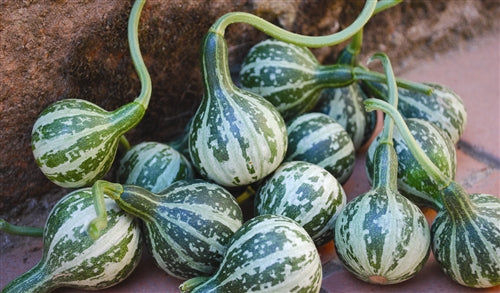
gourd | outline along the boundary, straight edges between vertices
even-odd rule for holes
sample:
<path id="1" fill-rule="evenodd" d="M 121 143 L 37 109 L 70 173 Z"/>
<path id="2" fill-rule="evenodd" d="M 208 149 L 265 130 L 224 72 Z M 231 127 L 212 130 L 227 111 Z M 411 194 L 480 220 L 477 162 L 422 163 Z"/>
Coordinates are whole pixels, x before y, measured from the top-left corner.
<path id="1" fill-rule="evenodd" d="M 290 121 L 287 126 L 288 138 L 288 146 L 285 161 L 305 161 L 316 164 L 322 167 L 332 174 L 341 184 L 345 183 L 352 173 L 354 169 L 355 159 L 355 149 L 350 137 L 341 125 L 326 114 L 318 113 L 309 113 L 303 114 Z"/>
<path id="2" fill-rule="evenodd" d="M 404 122 L 403 118 L 396 108 L 381 100 L 368 99 L 365 103 L 367 110 L 381 110 L 393 118 L 400 132 L 414 156 L 434 181 L 438 184 L 443 207 L 437 214 L 431 226 L 432 246 L 433 254 L 443 270 L 451 279 L 462 285 L 475 288 L 486 288 L 498 286 L 500 282 L 500 197 L 481 193 L 468 194 L 463 187 L 441 172 L 437 166 L 427 157 L 413 137 Z"/>
<path id="3" fill-rule="evenodd" d="M 432 93 L 428 94 L 407 89 L 398 88 L 399 99 L 398 108 L 399 112 L 406 118 L 419 118 L 433 123 L 446 132 L 450 137 L 454 144 L 458 142 L 465 128 L 467 120 L 467 115 L 464 103 L 460 96 L 448 87 L 434 83 L 424 83 L 433 89 Z M 374 82 L 363 82 L 363 88 L 368 92 L 375 97 L 383 99 L 387 90 L 386 86 L 382 84 Z"/>
<path id="4" fill-rule="evenodd" d="M 293 118 L 312 109 L 320 97 L 321 89 L 347 86 L 359 80 L 371 80 L 384 81 L 384 75 L 369 71 L 357 66 L 356 67 L 346 64 L 339 64 L 321 65 L 308 48 L 277 40 L 268 39 L 253 46 L 243 60 L 240 71 L 240 83 L 244 89 L 259 94 L 274 105 L 286 120 Z M 414 83 L 399 80 L 399 85 L 425 91 L 429 88 Z"/>
<path id="5" fill-rule="evenodd" d="M 90 185 L 105 175 L 112 165 L 120 140 L 126 144 L 126 139 L 122 136 L 140 122 L 148 106 L 151 93 L 151 81 L 140 52 L 137 33 L 140 14 L 145 1 L 137 0 L 134 4 L 130 15 L 128 27 L 128 35 L 131 56 L 142 86 L 140 95 L 132 102 L 113 111 L 109 112 L 90 102 L 80 99 L 65 99 L 48 106 L 39 116 L 32 129 L 32 151 L 37 164 L 48 179 L 60 186 L 68 188 L 76 188 Z"/>
<path id="6" fill-rule="evenodd" d="M 331 117 L 343 127 L 349 135 L 353 143 L 356 150 L 362 147 L 371 137 L 376 125 L 377 117 L 375 112 L 365 112 L 363 101 L 368 98 L 358 83 L 353 83 L 347 86 L 336 88 L 328 88 L 321 91 L 318 102 L 312 111 L 323 113 Z"/>
<path id="7" fill-rule="evenodd" d="M 398 159 L 398 188 L 401 193 L 418 205 L 425 206 L 438 210 L 443 209 L 443 203 L 439 192 L 439 188 L 435 181 L 429 176 L 412 154 L 406 143 L 400 133 L 395 128 L 393 140 Z M 454 144 L 446 133 L 431 123 L 422 119 L 410 118 L 405 120 L 406 125 L 410 130 L 413 136 L 425 153 L 438 168 L 449 178 L 454 178 L 456 173 L 457 158 Z M 368 149 L 366 157 L 366 168 L 369 179 L 375 167 L 373 160 L 373 154 L 381 136 L 378 136 Z"/>
<path id="8" fill-rule="evenodd" d="M 313 240 L 316 246 L 320 246 L 325 244 L 333 239 L 333 232 L 331 228 L 339 212 L 345 205 L 347 200 L 346 195 L 341 185 L 330 173 L 320 166 L 310 163 L 301 161 L 285 162 L 273 173 L 271 177 L 267 178 L 259 188 L 255 196 L 254 202 L 255 206 L 255 215 L 272 214 L 285 216 L 292 219 L 302 226 Z"/>
<path id="9" fill-rule="evenodd" d="M 337 253 L 344 266 L 358 278 L 367 282 L 379 284 L 390 284 L 399 283 L 411 278 L 422 268 L 428 257 L 430 250 L 430 231 L 425 217 L 418 207 L 398 192 L 397 187 L 397 156 L 392 144 L 392 133 L 393 121 L 387 116 L 384 120 L 384 125 L 382 137 L 374 153 L 374 167 L 372 187 L 369 191 L 354 198 L 341 211 L 336 220 L 334 230 L 334 242 Z M 393 75 L 389 60 L 385 54 L 377 53 L 372 58 L 381 59 L 388 77 L 390 101 L 397 105 L 397 97 Z"/>
<path id="10" fill-rule="evenodd" d="M 358 18 L 345 30 L 328 36 L 318 37 L 303 36 L 286 31 L 254 15 L 239 12 L 229 13 L 219 18 L 209 30 L 202 43 L 201 64 L 204 90 L 202 101 L 193 118 L 189 133 L 188 146 L 192 163 L 200 175 L 219 184 L 227 187 L 244 186 L 251 184 L 265 177 L 277 168 L 284 158 L 287 146 L 286 129 L 283 118 L 273 105 L 258 95 L 236 87 L 231 79 L 228 66 L 227 45 L 224 39 L 225 28 L 230 24 L 236 22 L 248 23 L 271 36 L 300 45 L 314 46 L 318 47 L 336 44 L 348 38 L 368 20 L 376 5 L 376 1 L 368 0 Z"/>
<path id="11" fill-rule="evenodd" d="M 299 224 L 287 217 L 270 214 L 257 216 L 247 221 L 232 237 L 222 262 L 216 273 L 209 277 L 199 277 L 188 280 L 180 285 L 181 292 L 313 292 L 319 292 L 322 280 L 322 268 L 318 252 L 311 238 Z"/>
<path id="12" fill-rule="evenodd" d="M 139 222 L 136 218 L 124 212 L 109 198 L 104 199 L 105 205 L 108 215 L 108 227 L 102 231 L 101 237 L 95 242 L 87 232 L 87 227 L 90 221 L 95 215 L 92 192 L 91 188 L 83 188 L 74 191 L 61 198 L 54 206 L 49 215 L 43 230 L 43 248 L 42 257 L 38 264 L 25 273 L 9 283 L 2 291 L 3 293 L 18 292 L 49 292 L 60 287 L 69 287 L 90 290 L 103 289 L 117 284 L 124 280 L 132 272 L 139 262 L 142 252 L 143 242 Z"/>
<path id="13" fill-rule="evenodd" d="M 123 210 L 141 219 L 143 224 L 147 247 L 156 264 L 169 275 L 182 279 L 209 275 L 215 272 L 221 261 L 230 238 L 233 234 L 242 224 L 243 215 L 240 208 L 230 193 L 218 185 L 201 180 L 186 181 L 182 180 L 173 183 L 164 190 L 156 194 L 138 186 L 132 185 L 123 185 L 102 181 L 97 182 L 98 187 L 94 195 L 98 202 L 103 194 L 109 194 Z M 89 231 L 97 231 L 92 235 L 99 235 L 99 226 L 95 224 L 106 218 L 106 214 L 100 214 L 91 224 Z"/>
<path id="14" fill-rule="evenodd" d="M 120 161 L 117 173 L 118 182 L 124 184 L 138 185 L 154 193 L 160 192 L 176 180 L 188 180 L 193 178 L 194 174 L 190 163 L 186 157 L 170 146 L 162 143 L 149 141 L 137 144 L 127 151 Z"/>

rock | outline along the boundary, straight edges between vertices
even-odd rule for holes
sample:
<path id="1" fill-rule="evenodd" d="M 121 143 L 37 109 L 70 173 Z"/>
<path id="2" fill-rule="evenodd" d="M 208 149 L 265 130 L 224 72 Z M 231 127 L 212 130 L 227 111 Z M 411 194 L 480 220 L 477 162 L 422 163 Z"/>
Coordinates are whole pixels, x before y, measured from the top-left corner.
<path id="1" fill-rule="evenodd" d="M 134 99 L 140 91 L 140 85 L 129 56 L 126 27 L 132 1 L 57 1 L 3 1 L 0 5 L 0 113 L 0 144 L 0 217 L 11 218 L 24 211 L 25 203 L 40 200 L 48 194 L 61 194 L 61 188 L 48 181 L 38 169 L 31 153 L 31 128 L 41 110 L 55 101 L 66 98 L 79 98 L 86 99 L 108 110 L 112 110 Z M 291 31 L 309 35 L 323 35 L 332 33 L 349 25 L 362 9 L 365 1 L 325 0 L 263 1 L 259 0 L 237 1 L 172 1 L 148 0 L 141 16 L 140 27 L 140 39 L 141 49 L 153 81 L 153 93 L 149 109 L 140 124 L 126 135 L 132 145 L 147 140 L 166 142 L 179 134 L 196 109 L 201 97 L 201 81 L 198 62 L 201 38 L 218 17 L 229 11 L 244 11 L 254 13 Z M 378 50 L 386 51 L 399 71 L 433 52 L 447 50 L 461 40 L 470 38 L 486 30 L 497 27 L 499 2 L 494 0 L 449 2 L 445 0 L 433 1 L 415 1 L 405 2 L 373 17 L 365 28 L 362 60 Z M 267 36 L 248 25 L 234 24 L 227 29 L 231 70 L 237 79 L 238 64 L 251 46 Z M 342 46 L 313 49 L 320 62 L 331 63 Z"/>

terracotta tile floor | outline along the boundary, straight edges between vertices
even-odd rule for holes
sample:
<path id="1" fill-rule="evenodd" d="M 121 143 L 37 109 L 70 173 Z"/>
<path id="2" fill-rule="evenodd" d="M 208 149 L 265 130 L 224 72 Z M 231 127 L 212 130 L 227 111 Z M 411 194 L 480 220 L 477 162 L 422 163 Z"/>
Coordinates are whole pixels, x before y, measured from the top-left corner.
<path id="1" fill-rule="evenodd" d="M 451 52 L 441 55 L 431 56 L 416 67 L 400 74 L 400 77 L 416 81 L 430 81 L 440 83 L 451 88 L 463 98 L 468 112 L 468 123 L 464 134 L 458 145 L 458 167 L 456 179 L 471 193 L 476 192 L 489 193 L 500 197 L 500 119 L 500 68 L 500 36 L 496 34 L 482 37 Z M 476 291 L 459 285 L 450 280 L 442 271 L 432 255 L 422 270 L 413 278 L 403 283 L 387 286 L 377 286 L 365 283 L 357 279 L 343 268 L 336 255 L 331 242 L 320 249 L 324 265 L 324 276 L 322 292 L 474 292 Z M 166 275 L 154 265 L 151 258 L 146 254 L 138 268 L 131 277 L 118 286 L 104 290 L 103 292 L 178 292 L 177 287 L 181 282 Z M 2 288 L 11 280 L 36 264 L 41 256 L 41 239 L 34 239 L 26 244 L 0 254 L 0 288 Z M 364 171 L 364 155 L 362 151 L 358 156 L 355 172 L 344 187 L 349 199 L 368 190 L 369 186 Z M 482 292 L 500 292 L 499 286 L 481 291 Z M 57 292 L 83 292 L 75 289 L 58 289 Z M 434 215 L 433 211 L 427 211 L 428 220 L 432 221 Z"/>

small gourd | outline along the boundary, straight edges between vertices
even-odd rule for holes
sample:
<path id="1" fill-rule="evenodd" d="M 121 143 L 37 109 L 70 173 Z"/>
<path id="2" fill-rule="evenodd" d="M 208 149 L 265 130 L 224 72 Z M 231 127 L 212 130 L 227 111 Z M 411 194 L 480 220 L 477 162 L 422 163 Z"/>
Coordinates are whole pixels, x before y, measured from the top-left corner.
<path id="1" fill-rule="evenodd" d="M 362 147 L 371 137 L 376 125 L 377 117 L 375 112 L 365 112 L 363 101 L 368 98 L 360 86 L 357 82 L 344 87 L 334 88 L 328 88 L 321 91 L 319 99 L 314 109 L 314 111 L 326 114 L 331 117 L 341 125 L 350 136 L 356 150 Z"/>
<path id="2" fill-rule="evenodd" d="M 443 203 L 440 194 L 439 188 L 435 181 L 431 178 L 412 154 L 405 141 L 397 129 L 395 129 L 393 139 L 394 147 L 398 157 L 398 188 L 400 192 L 419 206 L 424 206 L 439 210 L 443 207 Z M 413 136 L 425 153 L 438 168 L 449 178 L 454 178 L 456 173 L 457 158 L 454 144 L 446 133 L 430 122 L 420 119 L 414 118 L 404 119 L 407 126 L 410 130 Z M 381 136 L 377 137 L 368 149 L 366 157 L 366 167 L 368 178 L 372 173 L 374 168 L 373 155 Z"/>
<path id="3" fill-rule="evenodd" d="M 267 178 L 259 188 L 255 196 L 254 202 L 256 215 L 271 214 L 286 216 L 292 219 L 301 225 L 312 238 L 316 246 L 320 246 L 325 244 L 333 239 L 333 232 L 331 228 L 339 212 L 345 205 L 347 200 L 346 195 L 341 185 L 330 173 L 320 166 L 310 163 L 301 161 L 285 162 L 273 173 L 271 177 Z"/>
<path id="4" fill-rule="evenodd" d="M 396 108 L 381 100 L 373 100 L 369 99 L 365 103 L 367 110 L 380 110 L 391 116 L 395 121 L 400 133 L 404 138 L 413 155 L 427 172 L 430 177 L 438 184 L 443 207 L 437 214 L 431 226 L 432 241 L 431 245 L 434 256 L 445 273 L 453 280 L 462 285 L 475 288 L 488 288 L 500 285 L 500 197 L 493 195 L 480 193 L 468 194 L 463 187 L 442 173 L 436 165 L 427 157 L 414 138 L 405 123 L 403 118 Z"/>
<path id="5" fill-rule="evenodd" d="M 95 181 L 103 177 L 111 167 L 120 140 L 125 141 L 123 135 L 140 122 L 147 108 L 151 94 L 151 82 L 150 77 L 141 55 L 138 42 L 137 30 L 141 11 L 145 0 L 136 0 L 131 12 L 128 26 L 130 50 L 134 65 L 141 82 L 142 88 L 140 95 L 132 102 L 121 107 L 114 111 L 109 112 L 90 102 L 80 99 L 65 99 L 48 106 L 40 115 L 34 124 L 32 131 L 32 151 L 37 164 L 48 179 L 60 186 L 67 188 L 75 188 L 92 185 Z"/>
<path id="6" fill-rule="evenodd" d="M 312 109 L 318 101 L 322 89 L 348 86 L 358 80 L 372 80 L 385 81 L 384 76 L 378 73 L 369 71 L 357 66 L 353 66 L 346 64 L 335 64 L 321 65 L 316 58 L 308 48 L 272 39 L 268 39 L 253 46 L 243 60 L 240 72 L 240 81 L 243 88 L 249 91 L 257 93 L 273 104 L 286 120 L 293 118 Z M 419 85 L 400 81 L 401 85 L 413 87 L 420 89 Z M 427 91 L 427 86 L 422 89 Z"/>
<path id="7" fill-rule="evenodd" d="M 332 118 L 326 114 L 311 112 L 299 116 L 292 120 L 287 124 L 288 140 L 288 146 L 285 161 L 304 161 L 316 164 L 322 167 L 332 174 L 341 184 L 345 183 L 352 173 L 354 169 L 355 159 L 355 149 L 352 141 L 350 137 L 343 127 Z"/>
<path id="8" fill-rule="evenodd" d="M 397 156 L 392 144 L 392 119 L 385 117 L 382 137 L 374 153 L 374 164 L 372 188 L 367 192 L 356 197 L 347 204 L 337 217 L 334 230 L 334 243 L 339 258 L 345 266 L 347 270 L 363 281 L 378 284 L 393 284 L 402 282 L 413 277 L 423 266 L 427 260 L 430 250 L 430 231 L 425 217 L 418 207 L 397 191 Z M 397 104 L 396 86 L 389 60 L 385 54 L 378 53 L 371 58 L 381 58 L 389 81 L 391 103 Z"/>
<path id="9" fill-rule="evenodd" d="M 428 94 L 411 90 L 410 89 L 398 88 L 398 93 L 399 97 L 398 110 L 404 118 L 419 118 L 434 123 L 448 134 L 455 145 L 458 142 L 465 128 L 467 120 L 467 113 L 463 101 L 458 94 L 449 88 L 439 84 L 433 83 L 424 83 L 433 89 L 432 93 Z M 372 95 L 383 100 L 387 92 L 387 88 L 384 84 L 373 82 L 363 82 L 363 88 Z"/>
<path id="10" fill-rule="evenodd" d="M 227 248 L 223 261 L 216 273 L 209 277 L 201 277 L 188 280 L 180 286 L 181 292 L 279 292 L 320 292 L 322 277 L 322 268 L 319 255 L 313 241 L 304 229 L 294 221 L 287 217 L 270 214 L 257 216 L 247 221 L 233 236 Z"/>
<path id="11" fill-rule="evenodd" d="M 215 272 L 221 261 L 228 242 L 233 234 L 242 224 L 243 218 L 241 209 L 229 192 L 218 185 L 201 180 L 188 181 L 182 180 L 173 183 L 164 190 L 156 194 L 136 185 L 123 185 L 102 181 L 95 182 L 99 189 L 94 195 L 97 199 L 101 198 L 102 193 L 109 194 L 123 210 L 141 219 L 143 224 L 147 248 L 158 266 L 168 274 L 179 279 L 185 279 L 200 276 L 207 276 Z M 100 219 L 106 219 L 106 215 L 101 215 L 92 222 L 97 224 Z M 100 228 L 93 225 L 88 229 L 95 230 Z"/>
<path id="12" fill-rule="evenodd" d="M 108 227 L 102 231 L 101 237 L 95 241 L 87 233 L 88 224 L 95 216 L 92 192 L 91 188 L 82 188 L 74 191 L 66 195 L 55 204 L 48 217 L 43 232 L 43 246 L 42 259 L 31 269 L 8 284 L 1 292 L 6 293 L 50 292 L 61 287 L 69 287 L 90 290 L 103 289 L 117 284 L 124 280 L 134 269 L 138 264 L 141 257 L 143 244 L 139 220 L 120 209 L 112 199 L 108 198 L 104 199 L 108 215 Z"/>
<path id="13" fill-rule="evenodd" d="M 154 193 L 157 193 L 163 190 L 175 181 L 193 179 L 194 173 L 190 163 L 185 156 L 170 146 L 162 143 L 150 141 L 137 144 L 128 150 L 120 161 L 117 173 L 118 182 L 122 184 L 128 184 L 140 186 Z"/>

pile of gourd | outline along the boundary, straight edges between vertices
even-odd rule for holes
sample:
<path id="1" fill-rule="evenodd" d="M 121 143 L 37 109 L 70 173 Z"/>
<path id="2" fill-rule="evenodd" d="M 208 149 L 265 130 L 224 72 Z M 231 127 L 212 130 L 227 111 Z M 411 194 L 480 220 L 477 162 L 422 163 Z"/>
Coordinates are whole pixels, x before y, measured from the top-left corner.
<path id="1" fill-rule="evenodd" d="M 431 249 L 446 275 L 460 284 L 471 287 L 491 287 L 500 285 L 500 199 L 494 195 L 468 193 L 454 181 L 456 166 L 455 146 L 465 127 L 466 113 L 461 99 L 449 89 L 436 84 L 421 84 L 395 78 L 388 57 L 380 52 L 370 58 L 382 62 L 384 73 L 372 71 L 356 62 L 362 42 L 362 29 L 372 15 L 395 5 L 400 1 L 368 0 L 358 18 L 346 29 L 328 36 L 308 37 L 285 31 L 251 14 L 238 12 L 225 14 L 209 29 L 203 41 L 201 64 L 204 87 L 203 100 L 181 139 L 168 143 L 144 142 L 131 147 L 123 135 L 140 122 L 147 108 L 151 94 L 151 81 L 139 50 L 137 28 L 144 1 L 137 0 L 132 9 L 128 29 L 131 56 L 142 85 L 142 91 L 134 101 L 112 112 L 108 112 L 84 100 L 70 99 L 53 103 L 41 113 L 32 130 L 32 148 L 37 164 L 51 181 L 65 188 L 78 188 L 62 198 L 53 208 L 43 229 L 25 229 L 2 222 L 2 230 L 9 232 L 44 236 L 43 257 L 36 266 L 7 285 L 2 292 L 47 292 L 59 287 L 72 287 L 95 290 L 115 285 L 125 279 L 138 264 L 144 243 L 158 266 L 170 275 L 186 281 L 179 287 L 182 292 L 319 292 L 322 281 L 322 266 L 317 247 L 333 240 L 337 254 L 347 270 L 363 281 L 379 284 L 394 284 L 410 279 L 424 266 Z M 272 38 L 255 45 L 242 62 L 239 87 L 230 78 L 224 29 L 234 21 L 251 24 Z M 356 150 L 368 142 L 373 133 L 377 117 L 374 110 L 384 111 L 383 130 L 368 147 L 366 168 L 373 188 L 348 203 L 342 185 L 353 172 Z M 340 54 L 336 65 L 320 65 L 308 48 L 334 45 L 349 39 L 350 43 Z M 102 180 L 114 160 L 119 144 L 127 150 L 120 161 L 116 183 Z M 437 215 L 430 228 L 418 205 L 436 209 Z M 244 216 L 240 204 L 253 201 L 255 211 Z"/>

